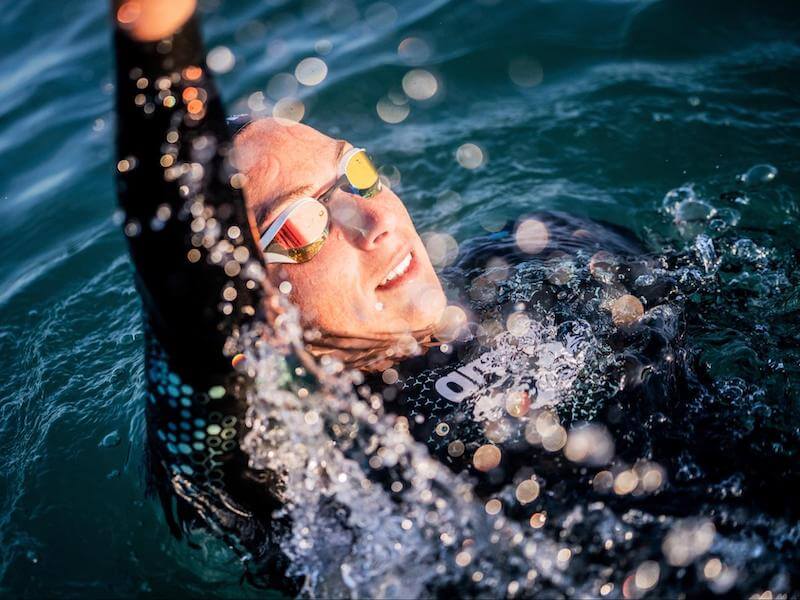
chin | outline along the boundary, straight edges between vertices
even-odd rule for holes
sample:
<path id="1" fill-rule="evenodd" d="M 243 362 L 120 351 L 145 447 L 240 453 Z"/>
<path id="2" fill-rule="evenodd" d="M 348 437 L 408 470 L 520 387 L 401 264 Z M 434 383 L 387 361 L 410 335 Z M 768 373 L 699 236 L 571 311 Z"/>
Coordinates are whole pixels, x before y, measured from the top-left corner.
<path id="1" fill-rule="evenodd" d="M 413 330 L 420 330 L 435 326 L 439 323 L 443 312 L 447 305 L 446 298 L 441 288 L 437 288 L 436 293 L 425 294 L 425 303 L 415 302 L 412 306 L 412 315 L 409 319 Z"/>

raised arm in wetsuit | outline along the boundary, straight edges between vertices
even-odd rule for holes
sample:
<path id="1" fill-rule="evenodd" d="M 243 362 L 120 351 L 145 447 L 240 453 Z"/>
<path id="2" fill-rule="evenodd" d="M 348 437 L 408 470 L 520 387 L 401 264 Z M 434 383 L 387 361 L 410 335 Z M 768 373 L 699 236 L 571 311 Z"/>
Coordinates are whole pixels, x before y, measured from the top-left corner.
<path id="1" fill-rule="evenodd" d="M 270 515 L 276 505 L 263 474 L 250 470 L 238 443 L 243 430 L 245 376 L 235 369 L 238 358 L 228 340 L 259 315 L 263 290 L 263 264 L 244 201 L 228 158 L 231 137 L 218 94 L 205 65 L 203 46 L 193 0 L 153 1 L 115 4 L 116 32 L 118 195 L 143 308 L 146 340 L 147 420 L 150 480 L 163 502 L 175 533 L 180 533 L 175 518 L 183 524 L 200 522 L 226 534 L 231 545 L 249 553 L 270 547 Z M 155 28 L 146 29 L 149 15 Z"/>

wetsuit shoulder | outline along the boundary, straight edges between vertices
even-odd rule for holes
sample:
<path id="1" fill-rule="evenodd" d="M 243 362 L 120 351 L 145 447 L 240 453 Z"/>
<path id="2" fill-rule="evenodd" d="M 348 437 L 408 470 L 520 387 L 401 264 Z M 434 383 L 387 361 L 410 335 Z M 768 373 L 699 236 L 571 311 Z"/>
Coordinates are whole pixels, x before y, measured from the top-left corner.
<path id="1" fill-rule="evenodd" d="M 653 291 L 634 284 L 638 270 L 648 268 L 648 261 L 634 235 L 621 229 L 559 213 L 547 213 L 525 218 L 533 221 L 542 238 L 536 252 L 525 252 L 517 236 L 521 223 L 461 243 L 458 260 L 441 274 L 450 302 L 462 306 L 469 318 L 465 339 L 444 345 L 396 366 L 397 382 L 387 386 L 382 378 L 375 379 L 389 409 L 407 417 L 415 438 L 426 443 L 437 456 L 456 470 L 470 467 L 474 452 L 484 444 L 502 445 L 505 457 L 512 457 L 514 448 L 525 446 L 525 432 L 517 426 L 517 418 L 535 410 L 553 410 L 568 419 L 590 419 L 600 414 L 622 389 L 627 365 L 613 349 L 626 345 L 629 356 L 639 356 L 641 360 L 662 361 L 661 354 L 669 351 L 670 341 L 662 336 L 662 326 L 650 327 L 650 319 L 662 319 L 669 311 L 655 311 L 637 327 L 617 329 L 605 301 L 624 292 L 625 285 L 643 297 Z M 609 257 L 602 268 L 592 268 L 599 253 Z M 659 297 L 653 293 L 652 306 L 659 304 Z"/>

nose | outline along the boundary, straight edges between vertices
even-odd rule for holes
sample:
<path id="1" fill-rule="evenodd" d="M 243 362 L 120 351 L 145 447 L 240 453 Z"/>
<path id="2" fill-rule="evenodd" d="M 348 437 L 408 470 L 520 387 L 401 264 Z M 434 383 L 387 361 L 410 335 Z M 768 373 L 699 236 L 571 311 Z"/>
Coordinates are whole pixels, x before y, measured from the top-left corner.
<path id="1" fill-rule="evenodd" d="M 351 244 L 364 251 L 371 251 L 376 249 L 391 238 L 397 227 L 397 217 L 392 209 L 390 202 L 382 201 L 378 196 L 368 199 L 352 199 L 347 207 L 341 207 L 339 211 L 332 211 L 350 218 L 336 219 L 346 232 Z"/>
<path id="2" fill-rule="evenodd" d="M 388 202 L 382 203 L 378 200 L 372 199 L 373 201 L 366 200 L 359 203 L 364 217 L 365 227 L 359 242 L 361 248 L 366 251 L 373 250 L 381 244 L 389 240 L 396 229 L 397 225 L 397 219 Z"/>

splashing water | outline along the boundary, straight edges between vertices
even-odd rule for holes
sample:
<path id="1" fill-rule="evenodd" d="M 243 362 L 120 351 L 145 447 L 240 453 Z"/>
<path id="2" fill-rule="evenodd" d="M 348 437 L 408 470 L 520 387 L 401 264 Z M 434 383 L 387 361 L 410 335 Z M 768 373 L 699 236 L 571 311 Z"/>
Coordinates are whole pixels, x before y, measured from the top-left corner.
<path id="1" fill-rule="evenodd" d="M 478 590 L 530 588 L 541 572 L 550 587 L 563 588 L 564 582 L 559 573 L 549 573 L 551 565 L 556 564 L 560 545 L 501 516 L 489 515 L 474 494 L 473 485 L 465 475 L 453 473 L 430 456 L 427 448 L 412 438 L 406 418 L 384 413 L 380 395 L 359 398 L 352 390 L 361 380 L 359 372 L 347 372 L 333 361 L 322 361 L 318 390 L 310 394 L 306 388 L 291 390 L 276 385 L 285 366 L 282 356 L 261 343 L 251 356 L 259 366 L 257 384 L 249 400 L 248 421 L 251 431 L 243 442 L 253 467 L 283 474 L 281 492 L 285 507 L 281 516 L 288 516 L 292 524 L 281 547 L 292 563 L 289 574 L 303 578 L 303 593 L 311 596 L 342 595 L 380 597 L 423 597 L 427 591 L 466 583 Z M 394 475 L 392 485 L 382 485 L 371 478 L 370 469 L 390 469 Z"/>
<path id="2" fill-rule="evenodd" d="M 537 579 L 542 595 L 693 597 L 793 597 L 800 588 L 797 513 L 791 489 L 797 485 L 797 412 L 800 372 L 797 167 L 798 13 L 794 3 L 684 3 L 414 2 L 390 0 L 397 13 L 390 25 L 388 3 L 346 1 L 335 3 L 226 2 L 206 17 L 209 47 L 230 49 L 236 66 L 219 79 L 231 112 L 287 115 L 367 146 L 377 159 L 395 167 L 392 181 L 419 227 L 462 241 L 528 210 L 564 210 L 631 226 L 659 257 L 624 290 L 637 297 L 672 279 L 676 290 L 665 305 L 643 304 L 649 320 L 675 332 L 674 361 L 691 362 L 697 381 L 682 380 L 676 396 L 602 409 L 611 392 L 571 404 L 568 397 L 529 421 L 562 442 L 556 423 L 569 434 L 563 451 L 549 452 L 532 443 L 529 459 L 537 478 L 524 486 L 520 497 L 536 499 L 518 508 L 516 495 L 503 497 L 501 510 L 516 509 L 508 518 L 560 545 Z M 1 586 L 16 596 L 71 595 L 103 589 L 105 595 L 262 596 L 264 591 L 240 584 L 240 565 L 215 535 L 206 536 L 201 552 L 168 537 L 163 515 L 143 498 L 139 468 L 144 432 L 140 307 L 122 237 L 110 221 L 113 117 L 107 4 L 80 0 L 63 10 L 41 11 L 41 3 L 23 0 L 10 7 L 2 96 L 3 245 L 3 434 Z M 660 203 L 667 189 L 693 179 L 695 196 L 716 211 L 684 235 Z M 652 381 L 652 368 L 667 368 L 668 355 L 650 365 L 620 344 L 608 344 L 599 312 L 586 318 L 597 344 L 594 351 Z M 574 420 L 592 419 L 615 443 L 608 463 L 570 466 L 583 452 Z M 414 538 L 432 551 L 419 567 L 364 561 L 360 588 L 378 590 L 378 573 L 418 571 L 420 580 L 435 581 L 436 539 Z M 351 595 L 330 551 L 299 570 L 342 596 Z M 409 100 L 402 88 L 402 77 L 413 68 L 423 68 L 436 77 L 436 95 L 428 100 Z M 466 596 L 480 558 L 449 549 L 458 559 L 451 572 L 463 576 L 455 590 Z M 478 516 L 488 521 L 498 490 L 484 494 L 467 481 Z M 474 170 L 460 167 L 456 150 L 467 142 L 480 149 L 483 162 Z M 673 528 L 675 548 L 691 548 L 689 566 L 672 565 L 663 544 Z M 320 84 L 302 72 L 300 62 L 319 54 L 329 72 Z M 772 164 L 779 172 L 770 182 L 752 171 L 746 182 L 733 179 L 756 165 Z M 380 478 L 362 457 L 350 453 L 369 481 Z M 320 552 L 329 547 L 320 525 L 309 529 Z M 558 591 L 542 580 L 553 571 L 562 574 Z M 512 584 L 483 595 L 523 594 Z M 711 547 L 697 556 L 707 543 L 706 521 L 715 524 Z M 97 446 L 113 431 L 119 432 L 119 445 Z M 224 50 L 216 66 L 226 71 L 232 61 Z M 710 245 L 694 246 L 697 234 L 709 237 Z M 373 514 L 365 499 L 356 512 Z M 299 380 L 286 393 L 301 393 Z M 486 339 L 498 333 L 486 323 Z"/>
<path id="3" fill-rule="evenodd" d="M 285 506 L 276 517 L 290 524 L 281 538 L 281 550 L 292 563 L 288 574 L 303 581 L 303 596 L 416 597 L 456 590 L 463 594 L 536 595 L 546 593 L 639 597 L 657 588 L 662 594 L 693 589 L 723 593 L 769 585 L 776 591 L 790 588 L 790 577 L 765 561 L 751 560 L 779 542 L 795 553 L 800 535 L 780 511 L 751 513 L 739 500 L 763 489 L 750 468 L 710 475 L 702 434 L 717 435 L 718 428 L 704 431 L 703 425 L 728 409 L 743 422 L 730 423 L 732 440 L 746 439 L 761 415 L 769 412 L 764 386 L 720 372 L 704 387 L 688 381 L 679 398 L 649 396 L 644 407 L 623 416 L 611 400 L 626 389 L 625 379 L 609 379 L 627 369 L 630 382 L 630 358 L 613 338 L 620 333 L 610 318 L 609 302 L 620 297 L 620 287 L 585 256 L 577 258 L 568 278 L 551 277 L 563 264 L 522 264 L 512 268 L 485 306 L 517 306 L 531 299 L 547 277 L 576 294 L 588 279 L 604 282 L 600 296 L 562 321 L 511 311 L 504 329 L 478 328 L 492 349 L 485 360 L 489 371 L 503 367 L 505 376 L 489 383 L 475 400 L 469 416 L 502 451 L 521 445 L 528 448 L 529 464 L 500 486 L 481 487 L 467 471 L 455 472 L 433 457 L 426 445 L 412 436 L 409 419 L 390 411 L 382 396 L 365 387 L 363 375 L 329 358 L 294 368 L 295 380 L 287 376 L 286 352 L 251 339 L 246 353 L 257 368 L 256 383 L 249 396 L 248 425 L 251 429 L 242 444 L 254 468 L 281 474 L 280 496 Z M 682 238 L 688 233 L 676 217 L 683 202 L 703 205 L 702 226 L 685 251 L 647 259 L 647 269 L 632 268 L 626 283 L 647 304 L 647 291 L 659 287 L 667 302 L 650 306 L 638 320 L 666 339 L 675 339 L 686 326 L 699 340 L 717 329 L 699 326 L 694 317 L 709 302 L 731 300 L 744 285 L 754 301 L 791 286 L 791 278 L 771 251 L 730 228 L 720 234 L 711 222 L 716 209 L 687 186 L 669 194 L 664 209 Z M 641 379 L 676 360 L 671 349 L 655 363 L 637 362 Z M 280 338 L 296 341 L 302 332 L 292 311 L 281 324 Z M 667 440 L 682 428 L 686 448 L 669 453 Z M 697 568 L 699 576 L 687 580 L 686 567 Z M 745 264 L 753 270 L 731 275 Z M 559 298 L 569 305 L 569 292 Z"/>

